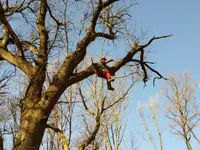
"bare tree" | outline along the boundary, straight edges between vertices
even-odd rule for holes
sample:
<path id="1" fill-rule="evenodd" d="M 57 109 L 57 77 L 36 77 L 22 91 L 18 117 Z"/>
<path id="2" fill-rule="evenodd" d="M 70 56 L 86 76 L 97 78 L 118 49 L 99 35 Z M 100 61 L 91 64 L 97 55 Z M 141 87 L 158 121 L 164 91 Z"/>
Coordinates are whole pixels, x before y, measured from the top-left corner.
<path id="1" fill-rule="evenodd" d="M 168 84 L 168 88 L 163 89 L 164 95 L 168 98 L 169 102 L 169 106 L 167 108 L 167 112 L 166 117 L 169 119 L 170 123 L 170 128 L 172 133 L 181 136 L 184 140 L 188 150 L 192 150 L 193 148 L 192 149 L 191 139 L 194 138 L 199 144 L 200 142 L 200 137 L 196 134 L 194 130 L 199 126 L 200 120 L 200 116 L 199 107 L 196 102 L 196 89 L 197 83 L 193 81 L 190 74 L 186 72 L 182 76 L 178 77 L 174 75 L 175 76 L 170 76 L 167 82 Z"/>
<path id="2" fill-rule="evenodd" d="M 139 146 L 138 143 L 137 135 L 132 133 L 131 132 L 130 139 L 130 145 L 129 149 L 132 150 L 137 150 Z"/>
<path id="3" fill-rule="evenodd" d="M 101 125 L 99 130 L 100 130 L 95 140 L 95 142 L 100 143 L 98 144 L 100 148 L 101 149 L 112 149 L 119 150 L 124 136 L 124 133 L 126 129 L 126 121 L 124 115 L 126 109 L 128 104 L 127 98 L 127 94 L 133 85 L 132 83 L 128 89 L 124 88 L 126 87 L 124 86 L 128 84 L 123 84 L 121 79 L 117 85 L 117 91 L 121 91 L 117 93 L 116 93 L 111 97 L 107 98 L 106 102 L 108 103 L 104 105 L 108 105 L 107 107 L 108 109 L 106 110 L 101 118 Z"/>
<path id="4" fill-rule="evenodd" d="M 8 98 L 8 89 L 10 81 L 15 74 L 15 70 L 13 71 L 10 67 L 10 65 L 5 65 L 5 63 L 1 62 L 0 65 L 1 72 L 0 73 L 0 149 L 3 150 L 4 146 L 4 131 L 3 126 L 11 117 L 11 112 L 8 108 L 7 106 L 8 102 L 7 100 Z"/>
<path id="5" fill-rule="evenodd" d="M 80 94 L 83 101 L 84 108 L 86 112 L 90 115 L 83 115 L 84 122 L 86 131 L 84 129 L 82 137 L 85 137 L 83 141 L 78 146 L 80 150 L 84 149 L 89 146 L 91 146 L 96 149 L 110 147 L 117 150 L 119 147 L 123 138 L 123 133 L 126 127 L 122 125 L 122 119 L 121 117 L 124 104 L 123 104 L 125 101 L 128 93 L 131 89 L 134 84 L 134 83 L 130 84 L 130 87 L 126 89 L 121 87 L 122 86 L 117 86 L 118 90 L 117 89 L 118 92 L 113 95 L 108 95 L 102 91 L 106 90 L 104 88 L 104 84 L 100 84 L 100 85 L 96 82 L 94 83 L 93 84 L 92 99 L 86 99 L 84 95 L 80 89 Z M 92 100 L 93 104 L 90 104 Z M 112 142 L 108 141 L 112 140 Z M 123 85 L 122 82 L 121 85 Z"/>
<path id="6" fill-rule="evenodd" d="M 151 128 L 147 122 L 147 115 L 145 115 L 144 111 L 145 105 L 143 105 L 140 101 L 138 104 L 137 111 L 138 109 L 139 116 L 141 120 L 143 126 L 151 144 L 154 149 L 155 150 L 157 150 L 157 148 L 156 144 L 155 139 L 154 139 L 157 133 L 157 136 L 159 143 L 159 149 L 162 150 L 163 150 L 163 142 L 162 138 L 161 129 L 159 121 L 160 115 L 160 107 L 158 95 L 154 96 L 156 97 L 149 97 L 149 98 L 146 104 L 146 109 L 150 115 L 151 118 L 156 131 L 156 133 L 156 134 L 151 134 L 153 133 L 152 132 Z"/>
<path id="7" fill-rule="evenodd" d="M 62 0 L 55 4 L 55 1 L 40 0 L 42 1 L 29 0 L 20 2 L 18 1 L 10 1 L 6 0 L 0 2 L 0 17 L 1 27 L 0 50 L 0 57 L 1 61 L 5 61 L 21 70 L 27 77 L 29 81 L 27 88 L 21 103 L 21 107 L 20 126 L 13 150 L 32 149 L 39 149 L 44 133 L 49 116 L 61 96 L 66 89 L 72 85 L 81 81 L 94 74 L 97 66 L 96 62 L 82 70 L 77 70 L 78 66 L 83 60 L 88 52 L 88 47 L 91 43 L 95 42 L 97 38 L 104 38 L 113 41 L 118 37 L 123 35 L 126 23 L 129 19 L 128 10 L 132 4 L 127 7 L 128 2 L 115 0 L 75 1 Z M 145 84 L 149 78 L 148 70 L 156 74 L 155 79 L 164 77 L 160 73 L 151 67 L 152 62 L 145 61 L 145 49 L 155 40 L 169 37 L 170 35 L 158 37 L 154 36 L 145 44 L 140 44 L 133 41 L 126 55 L 109 68 L 113 74 L 115 73 L 128 63 L 136 63 L 142 73 Z M 47 88 L 44 91 L 44 85 L 47 78 L 47 71 L 48 65 L 56 55 L 60 51 L 64 57 L 61 65 L 57 70 Z M 14 24 L 14 18 L 19 18 L 15 27 Z M 102 31 L 98 31 L 101 26 L 106 28 Z M 76 18 L 73 14 L 77 14 Z M 135 56 L 139 55 L 139 59 Z"/>

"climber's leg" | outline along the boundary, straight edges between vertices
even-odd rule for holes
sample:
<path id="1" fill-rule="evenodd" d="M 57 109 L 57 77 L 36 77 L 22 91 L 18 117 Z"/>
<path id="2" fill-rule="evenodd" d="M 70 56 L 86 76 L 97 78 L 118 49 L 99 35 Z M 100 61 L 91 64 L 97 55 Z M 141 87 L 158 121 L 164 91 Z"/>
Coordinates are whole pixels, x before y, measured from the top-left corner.
<path id="1" fill-rule="evenodd" d="M 112 90 L 113 92 L 114 88 L 111 86 L 111 82 L 108 82 L 107 80 L 107 86 L 108 90 Z"/>

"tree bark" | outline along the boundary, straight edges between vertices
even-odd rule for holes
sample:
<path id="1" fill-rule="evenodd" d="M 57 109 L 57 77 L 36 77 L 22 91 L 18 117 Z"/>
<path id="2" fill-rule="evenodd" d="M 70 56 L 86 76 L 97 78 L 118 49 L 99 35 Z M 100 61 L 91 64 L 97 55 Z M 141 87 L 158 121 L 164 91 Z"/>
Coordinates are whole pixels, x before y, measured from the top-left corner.
<path id="1" fill-rule="evenodd" d="M 37 104 L 33 106 L 29 106 L 32 108 L 27 109 L 22 113 L 21 118 L 22 121 L 20 127 L 18 135 L 16 141 L 15 145 L 13 148 L 13 150 L 38 150 L 40 146 L 45 129 L 49 114 L 51 113 L 49 112 L 45 112 L 43 108 L 39 105 Z"/>

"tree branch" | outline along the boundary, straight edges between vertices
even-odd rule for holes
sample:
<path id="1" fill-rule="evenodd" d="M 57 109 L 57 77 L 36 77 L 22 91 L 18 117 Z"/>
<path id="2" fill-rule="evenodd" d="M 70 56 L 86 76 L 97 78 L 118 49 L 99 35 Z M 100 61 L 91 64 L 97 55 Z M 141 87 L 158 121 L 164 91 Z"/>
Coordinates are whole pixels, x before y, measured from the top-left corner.
<path id="1" fill-rule="evenodd" d="M 144 48 L 150 45 L 153 41 L 158 39 L 167 38 L 174 35 L 171 35 L 173 34 L 169 35 L 161 36 L 157 37 L 153 36 L 146 44 L 139 46 L 142 48 Z"/>
<path id="2" fill-rule="evenodd" d="M 127 54 L 127 55 L 117 62 L 114 66 L 110 67 L 111 72 L 114 73 L 118 71 L 118 70 L 129 62 L 134 61 L 138 62 L 137 61 L 141 63 L 141 60 L 138 60 L 132 58 L 139 52 L 145 51 L 142 49 L 147 46 L 141 45 L 133 45 L 132 47 Z M 95 69 L 97 65 L 96 63 L 92 63 L 94 64 L 90 66 L 84 70 L 78 73 L 71 76 L 70 79 L 69 79 L 72 84 L 75 83 L 76 83 L 86 78 L 95 73 Z M 166 79 L 157 71 L 149 66 L 147 63 L 154 63 L 152 62 L 147 62 L 143 61 L 144 65 L 149 68 L 152 72 L 156 73 L 160 78 Z M 170 36 L 162 36 L 158 37 L 154 37 L 153 40 L 158 39 L 169 37 Z M 158 78 L 154 78 L 154 80 L 156 79 Z M 141 56 L 142 58 L 144 57 L 142 56 Z M 152 39 L 150 40 L 151 41 L 152 41 Z M 147 45 L 146 43 L 145 45 Z"/>
<path id="3" fill-rule="evenodd" d="M 116 38 L 113 33 L 113 35 L 111 34 L 107 34 L 102 32 L 98 32 L 94 34 L 96 35 L 94 36 L 99 37 L 101 37 L 111 40 L 117 39 Z"/>
<path id="4" fill-rule="evenodd" d="M 62 145 L 64 148 L 64 150 L 70 150 L 70 148 L 67 142 L 67 140 L 63 132 L 64 131 L 62 131 L 57 127 L 53 125 L 48 124 L 47 123 L 46 128 L 50 128 L 51 129 L 56 133 L 57 133 L 61 140 Z"/>
<path id="5" fill-rule="evenodd" d="M 27 50 L 29 50 L 34 54 L 38 55 L 38 49 L 35 45 L 34 47 L 34 44 L 28 41 L 22 41 L 22 44 L 24 47 L 25 48 L 24 51 Z"/>
<path id="6" fill-rule="evenodd" d="M 57 26 L 59 26 L 63 24 L 57 20 L 53 15 L 49 6 L 48 4 L 47 8 L 49 12 L 49 14 L 54 21 L 56 22 Z"/>
<path id="7" fill-rule="evenodd" d="M 45 26 L 45 20 L 47 11 L 48 3 L 47 5 L 47 0 L 41 0 L 40 5 L 40 13 L 37 18 L 37 26 L 40 38 L 40 48 L 38 54 L 38 58 L 37 62 L 41 65 L 47 66 L 46 65 L 48 54 L 47 55 L 48 48 L 48 34 L 47 30 Z"/>
<path id="8" fill-rule="evenodd" d="M 6 50 L 2 47 L 0 47 L 0 58 L 2 58 L 2 59 L 7 61 L 15 66 L 16 66 L 22 70 L 28 77 L 30 77 L 35 73 L 35 69 L 34 68 L 31 64 L 21 57 L 19 56 L 14 55 L 8 51 Z"/>
<path id="9" fill-rule="evenodd" d="M 20 54 L 20 57 L 21 55 L 23 59 L 24 57 L 24 55 L 22 45 L 18 37 L 8 22 L 5 16 L 5 10 L 3 8 L 1 2 L 0 4 L 0 19 L 1 23 L 3 23 L 7 29 L 9 33 L 13 39 L 14 43 L 15 43 Z"/>
<path id="10" fill-rule="evenodd" d="M 153 72 L 159 76 L 160 77 L 155 77 L 153 81 L 153 85 L 155 85 L 155 80 L 158 79 L 162 79 L 167 80 L 167 78 L 163 77 L 160 73 L 151 67 L 147 64 L 145 63 L 144 65 L 148 68 Z"/>
<path id="11" fill-rule="evenodd" d="M 144 76 L 143 81 L 145 85 L 148 79 L 148 75 L 146 69 L 144 65 L 144 60 L 143 62 L 144 58 L 144 50 L 143 49 L 141 50 L 140 61 L 141 61 L 140 64 L 144 74 Z"/>
<path id="12" fill-rule="evenodd" d="M 122 97 L 121 97 L 112 104 L 108 106 L 105 108 L 103 108 L 103 111 L 105 111 L 110 108 L 112 107 L 123 100 L 124 98 L 125 100 L 125 98 L 133 86 L 135 84 L 131 84 L 131 85 L 123 95 Z"/>
<path id="13" fill-rule="evenodd" d="M 80 88 L 79 87 L 79 92 L 84 106 L 86 111 L 91 115 L 94 117 L 96 116 L 94 112 L 89 109 L 88 108 L 85 102 L 84 97 Z"/>
<path id="14" fill-rule="evenodd" d="M 100 121 L 101 115 L 100 114 L 96 116 L 98 117 L 95 118 L 96 123 L 95 127 L 93 131 L 87 139 L 79 146 L 78 150 L 84 150 L 87 146 L 93 142 L 96 136 L 96 134 L 97 134 L 100 127 Z"/>
<path id="15" fill-rule="evenodd" d="M 91 21 L 89 29 L 90 28 L 94 33 L 96 25 L 96 24 L 100 14 L 102 10 L 110 5 L 115 2 L 119 0 L 108 0 L 104 2 L 103 2 L 100 0 L 99 1 L 99 3 L 97 7 L 94 12 L 93 17 Z"/>
<path id="16" fill-rule="evenodd" d="M 5 14 L 6 16 L 10 16 L 17 12 L 18 13 L 20 13 L 29 7 L 30 5 L 34 0 L 31 0 L 25 4 L 25 0 L 24 0 L 21 2 L 22 3 L 18 5 L 20 6 L 15 6 L 17 5 L 16 3 L 13 7 L 9 7 L 7 3 L 7 8 L 5 9 L 10 11 L 6 11 Z"/>
<path id="17" fill-rule="evenodd" d="M 192 130 L 190 130 L 190 131 L 195 139 L 197 141 L 198 141 L 199 145 L 200 143 L 200 141 Z"/>

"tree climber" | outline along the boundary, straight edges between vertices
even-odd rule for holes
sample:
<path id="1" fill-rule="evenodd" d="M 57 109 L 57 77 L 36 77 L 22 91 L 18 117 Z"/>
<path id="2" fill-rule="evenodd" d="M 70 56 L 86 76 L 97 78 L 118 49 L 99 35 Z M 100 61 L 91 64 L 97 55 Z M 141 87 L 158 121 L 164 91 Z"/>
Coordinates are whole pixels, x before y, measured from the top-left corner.
<path id="1" fill-rule="evenodd" d="M 103 56 L 97 64 L 98 66 L 96 70 L 96 73 L 98 76 L 107 80 L 107 86 L 108 90 L 113 90 L 115 89 L 111 86 L 111 82 L 112 82 L 115 80 L 110 77 L 115 75 L 112 73 L 111 74 L 110 67 L 106 66 L 108 65 L 106 64 L 110 62 L 114 60 L 110 60 L 106 62 L 106 58 Z"/>

